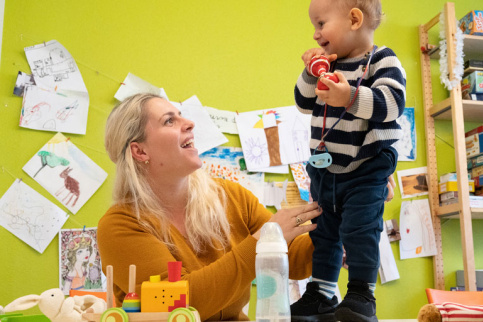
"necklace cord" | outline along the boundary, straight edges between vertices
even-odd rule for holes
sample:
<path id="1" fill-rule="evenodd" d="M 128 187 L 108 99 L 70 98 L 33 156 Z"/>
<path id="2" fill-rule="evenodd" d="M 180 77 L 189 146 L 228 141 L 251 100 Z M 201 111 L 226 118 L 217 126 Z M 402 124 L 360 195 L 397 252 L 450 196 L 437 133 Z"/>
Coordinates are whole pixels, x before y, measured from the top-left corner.
<path id="1" fill-rule="evenodd" d="M 314 151 L 314 155 L 316 150 L 318 151 L 322 151 L 323 149 L 327 150 L 325 146 L 324 139 L 330 132 L 340 121 L 349 109 L 354 103 L 357 97 L 359 90 L 360 85 L 366 74 L 369 68 L 370 63 L 373 55 L 375 51 L 376 47 L 375 46 L 370 54 L 369 58 L 365 67 L 363 67 L 363 74 L 358 80 L 356 86 L 356 90 L 354 95 L 353 98 L 349 104 L 341 114 L 339 118 L 325 134 L 324 134 L 326 122 L 327 103 L 325 103 L 324 114 L 324 118 L 322 132 L 322 136 L 321 141 L 317 147 Z"/>

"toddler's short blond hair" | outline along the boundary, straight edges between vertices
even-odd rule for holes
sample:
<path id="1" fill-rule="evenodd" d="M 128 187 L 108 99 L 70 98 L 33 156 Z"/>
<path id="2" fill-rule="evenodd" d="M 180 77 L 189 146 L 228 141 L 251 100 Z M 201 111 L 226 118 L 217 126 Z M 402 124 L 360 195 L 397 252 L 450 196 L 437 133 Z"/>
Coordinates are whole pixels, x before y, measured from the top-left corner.
<path id="1" fill-rule="evenodd" d="M 368 26 L 373 29 L 377 29 L 380 24 L 382 20 L 383 15 L 382 10 L 381 0 L 336 0 L 337 4 L 345 7 L 343 8 L 357 8 L 361 10 L 364 15 L 364 19 Z"/>

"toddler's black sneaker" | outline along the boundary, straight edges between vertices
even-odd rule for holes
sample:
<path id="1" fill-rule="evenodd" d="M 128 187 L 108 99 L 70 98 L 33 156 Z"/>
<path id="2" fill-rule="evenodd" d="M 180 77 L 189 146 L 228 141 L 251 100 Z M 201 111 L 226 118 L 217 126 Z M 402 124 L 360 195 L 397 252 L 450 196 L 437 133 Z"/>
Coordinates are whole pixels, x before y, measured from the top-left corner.
<path id="1" fill-rule="evenodd" d="M 335 320 L 343 322 L 377 322 L 378 320 L 376 316 L 376 304 L 375 299 L 372 293 L 369 289 L 369 285 L 367 283 L 356 281 L 352 281 L 348 283 L 348 290 L 344 299 L 340 304 L 335 311 Z"/>
<path id="2" fill-rule="evenodd" d="M 327 299 L 327 297 L 320 293 L 318 284 L 315 282 L 309 282 L 305 292 L 299 300 L 291 305 L 291 322 L 310 321 L 320 321 L 335 322 L 334 313 L 338 303 L 337 297 L 335 296 L 331 299 Z"/>

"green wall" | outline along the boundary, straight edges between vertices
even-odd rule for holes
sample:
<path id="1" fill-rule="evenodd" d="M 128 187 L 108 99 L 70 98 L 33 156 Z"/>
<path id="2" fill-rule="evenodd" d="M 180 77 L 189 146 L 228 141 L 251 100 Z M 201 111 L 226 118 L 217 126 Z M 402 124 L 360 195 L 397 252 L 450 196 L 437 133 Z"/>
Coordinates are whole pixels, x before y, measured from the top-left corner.
<path id="1" fill-rule="evenodd" d="M 222 0 L 199 1 L 189 0 L 140 1 L 86 0 L 79 1 L 59 0 L 6 0 L 0 79 L 0 196 L 19 177 L 56 204 L 61 205 L 38 184 L 22 171 L 22 167 L 54 134 L 50 132 L 36 131 L 18 127 L 21 99 L 12 95 L 17 71 L 31 72 L 22 48 L 55 39 L 65 46 L 77 61 L 90 95 L 90 109 L 86 135 L 69 135 L 73 143 L 110 174 L 108 179 L 78 213 L 67 221 L 63 228 L 78 228 L 95 226 L 110 204 L 115 169 L 103 148 L 104 124 L 110 110 L 116 102 L 113 97 L 128 71 L 164 89 L 172 100 L 185 100 L 195 93 L 203 104 L 221 109 L 245 111 L 293 104 L 293 86 L 303 67 L 300 57 L 306 49 L 316 46 L 312 38 L 313 29 L 308 18 L 309 0 L 250 0 L 244 1 Z M 424 166 L 426 162 L 419 55 L 418 25 L 427 22 L 443 8 L 444 0 L 414 0 L 398 1 L 382 0 L 386 19 L 376 33 L 376 44 L 391 47 L 399 57 L 407 73 L 407 106 L 415 106 L 418 138 L 417 162 L 399 162 L 398 170 Z M 0 227 L 0 305 L 4 306 L 15 298 L 28 294 L 37 294 L 47 289 L 58 287 L 58 238 L 41 255 L 5 230 Z M 415 318 L 419 309 L 426 301 L 424 289 L 433 286 L 432 258 L 396 260 L 401 279 L 376 287 L 379 318 Z M 454 270 L 463 268 L 458 220 L 444 222 L 443 229 L 445 268 L 447 288 L 455 283 Z M 483 223 L 474 221 L 476 268 L 483 268 Z M 456 10 L 458 18 L 472 9 L 482 9 L 480 0 L 458 0 Z M 397 189 L 395 199 L 387 205 L 385 219 L 398 218 L 401 199 Z M 446 121 L 437 124 L 441 139 L 452 142 L 451 129 Z M 438 139 L 438 154 L 452 159 L 455 150 Z M 345 293 L 347 272 L 342 270 L 340 290 Z M 230 145 L 239 145 L 238 137 L 230 135 Z M 392 243 L 395 258 L 399 258 L 398 243 Z M 454 170 L 454 163 L 444 163 L 447 171 Z M 284 176 L 271 176 L 270 180 L 283 180 Z M 438 96 L 446 96 L 446 92 L 440 88 Z"/>

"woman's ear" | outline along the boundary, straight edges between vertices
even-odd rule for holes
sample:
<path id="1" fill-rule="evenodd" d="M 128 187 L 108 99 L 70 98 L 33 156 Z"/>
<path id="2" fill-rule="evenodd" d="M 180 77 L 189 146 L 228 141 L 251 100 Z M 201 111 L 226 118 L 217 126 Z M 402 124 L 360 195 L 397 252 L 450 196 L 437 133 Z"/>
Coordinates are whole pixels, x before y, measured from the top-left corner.
<path id="1" fill-rule="evenodd" d="M 362 26 L 364 17 L 363 13 L 360 9 L 356 8 L 352 8 L 350 11 L 350 17 L 352 25 L 351 28 L 352 30 L 356 30 L 358 29 Z"/>
<path id="2" fill-rule="evenodd" d="M 144 162 L 149 160 L 149 157 L 144 150 L 139 142 L 131 142 L 130 145 L 131 152 L 132 156 L 136 161 L 140 162 Z"/>

